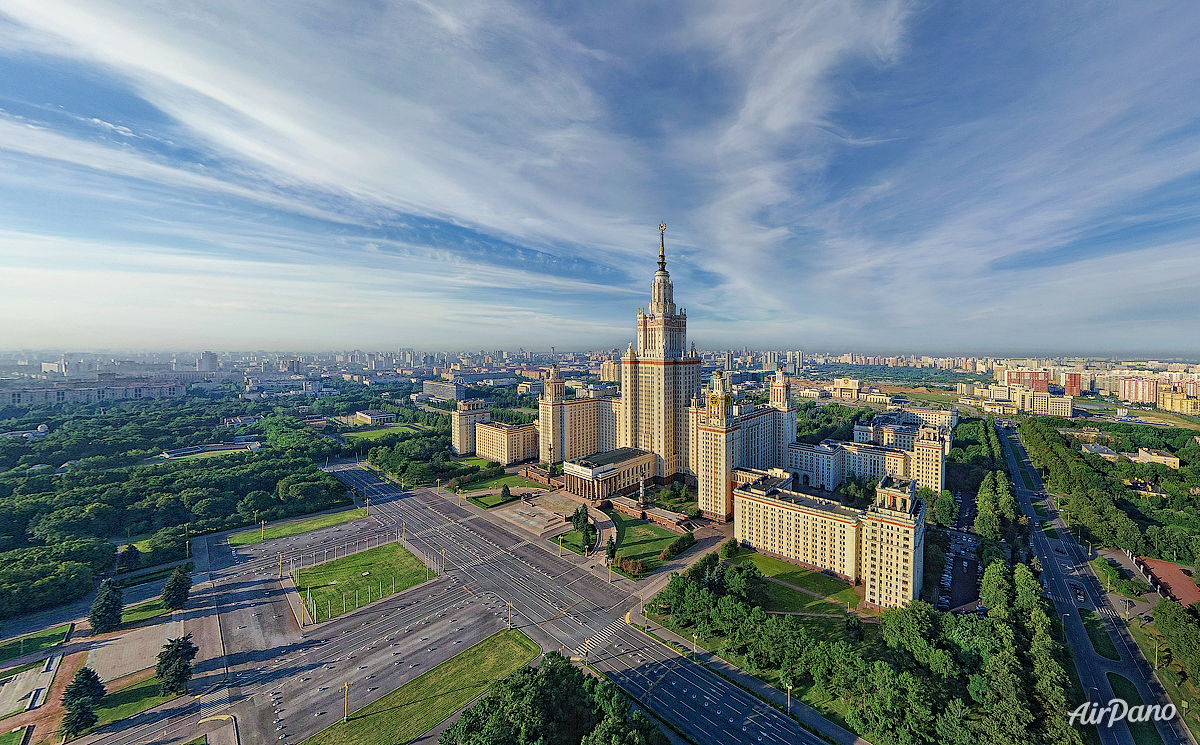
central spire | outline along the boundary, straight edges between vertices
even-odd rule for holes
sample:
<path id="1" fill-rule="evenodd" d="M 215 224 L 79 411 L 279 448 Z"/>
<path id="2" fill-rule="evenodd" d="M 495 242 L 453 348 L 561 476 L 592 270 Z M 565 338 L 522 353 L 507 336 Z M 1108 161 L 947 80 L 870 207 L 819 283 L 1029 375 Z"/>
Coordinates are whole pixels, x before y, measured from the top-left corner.
<path id="1" fill-rule="evenodd" d="M 666 271 L 665 248 L 665 231 L 666 227 L 665 223 L 660 223 L 659 227 L 660 233 L 660 253 L 658 263 L 659 267 L 659 271 Z"/>

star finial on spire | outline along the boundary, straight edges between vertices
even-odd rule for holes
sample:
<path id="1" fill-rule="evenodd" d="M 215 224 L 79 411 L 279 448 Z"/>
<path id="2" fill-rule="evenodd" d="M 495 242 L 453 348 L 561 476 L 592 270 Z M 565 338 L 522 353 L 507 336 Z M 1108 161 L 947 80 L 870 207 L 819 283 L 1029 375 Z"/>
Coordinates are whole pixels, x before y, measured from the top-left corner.
<path id="1" fill-rule="evenodd" d="M 665 271 L 666 262 L 665 259 L 665 233 L 666 227 L 665 223 L 661 223 L 658 227 L 660 231 L 660 242 L 659 271 Z"/>

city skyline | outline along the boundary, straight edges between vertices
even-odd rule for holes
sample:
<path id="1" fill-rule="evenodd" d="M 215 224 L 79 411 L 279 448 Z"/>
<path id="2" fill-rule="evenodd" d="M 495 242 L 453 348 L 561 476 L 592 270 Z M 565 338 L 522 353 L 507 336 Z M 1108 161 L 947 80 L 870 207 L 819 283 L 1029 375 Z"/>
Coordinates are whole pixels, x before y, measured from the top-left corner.
<path id="1" fill-rule="evenodd" d="M 1045 9 L 954 10 L 898 3 L 775 7 L 766 4 L 598 11 L 487 3 L 449 9 L 400 7 L 342 16 L 320 3 L 283 10 L 254 3 L 167 13 L 146 4 L 0 1 L 0 201 L 2 348 L 546 348 L 625 348 L 629 304 L 642 301 L 657 249 L 654 226 L 665 220 L 674 280 L 689 301 L 691 334 L 703 348 L 802 348 L 990 356 L 1065 354 L 1195 358 L 1200 263 L 1195 259 L 1199 219 L 1188 212 L 1197 185 L 1197 15 L 1166 6 L 1074 14 Z"/>

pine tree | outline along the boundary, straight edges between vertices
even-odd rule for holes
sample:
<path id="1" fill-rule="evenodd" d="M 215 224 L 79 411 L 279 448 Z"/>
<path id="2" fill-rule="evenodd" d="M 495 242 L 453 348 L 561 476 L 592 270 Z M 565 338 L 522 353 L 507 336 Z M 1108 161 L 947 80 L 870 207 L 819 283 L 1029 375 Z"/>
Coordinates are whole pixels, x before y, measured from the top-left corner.
<path id="1" fill-rule="evenodd" d="M 85 666 L 77 671 L 72 680 L 65 688 L 61 696 L 61 700 L 65 708 L 70 709 L 84 702 L 90 707 L 94 707 L 105 694 L 106 690 L 98 674 L 89 667 Z"/>
<path id="2" fill-rule="evenodd" d="M 123 592 L 119 585 L 112 579 L 107 579 L 101 582 L 97 596 L 92 605 L 88 617 L 93 633 L 98 634 L 105 633 L 118 627 L 122 622 Z"/>
<path id="3" fill-rule="evenodd" d="M 511 494 L 510 489 L 508 484 L 503 484 L 501 490 L 500 495 L 503 500 L 507 501 L 511 499 Z"/>
<path id="4" fill-rule="evenodd" d="M 186 685 L 192 674 L 192 662 L 198 652 L 198 648 L 192 641 L 191 633 L 175 639 L 168 639 L 159 654 L 155 674 L 159 678 L 161 695 L 186 692 Z"/>
<path id="5" fill-rule="evenodd" d="M 60 728 L 60 733 L 69 739 L 76 737 L 97 723 L 97 717 L 91 705 L 86 700 L 82 700 L 73 707 L 68 707 Z"/>
<path id="6" fill-rule="evenodd" d="M 166 608 L 177 610 L 183 607 L 187 602 L 192 584 L 191 579 L 182 567 L 177 567 L 172 573 L 161 594 L 161 602 Z"/>
<path id="7" fill-rule="evenodd" d="M 617 549 L 614 537 L 610 535 L 606 545 L 606 561 L 611 563 L 616 557 Z"/>

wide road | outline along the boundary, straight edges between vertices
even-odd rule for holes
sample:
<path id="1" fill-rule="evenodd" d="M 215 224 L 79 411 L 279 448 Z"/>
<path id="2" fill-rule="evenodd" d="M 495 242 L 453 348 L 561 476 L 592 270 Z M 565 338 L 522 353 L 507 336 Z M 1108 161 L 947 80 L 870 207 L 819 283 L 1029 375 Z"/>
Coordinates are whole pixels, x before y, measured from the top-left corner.
<path id="1" fill-rule="evenodd" d="M 607 674 L 630 695 L 699 743 L 800 743 L 819 745 L 822 741 L 791 719 L 710 671 L 624 623 L 623 616 L 637 601 L 620 593 L 584 569 L 457 505 L 431 488 L 405 493 L 371 471 L 348 463 L 330 470 L 362 496 L 371 498 L 372 513 L 394 526 L 403 523 L 405 535 L 422 550 L 439 557 L 445 549 L 447 574 L 476 591 L 489 592 L 512 604 L 514 623 L 546 648 L 562 648 L 568 653 L 588 654 L 594 666 Z"/>
<path id="2" fill-rule="evenodd" d="M 1090 701 L 1105 704 L 1115 696 L 1105 673 L 1114 672 L 1130 680 L 1137 688 L 1144 702 L 1167 704 L 1169 700 L 1115 609 L 1108 602 L 1107 597 L 1087 562 L 1088 554 L 1073 538 L 1064 520 L 1050 500 L 1042 501 L 1049 518 L 1039 518 L 1033 508 L 1032 496 L 1043 488 L 1037 469 L 1032 466 L 1018 436 L 998 427 L 998 435 L 1013 445 L 1031 478 L 1035 490 L 1025 488 L 1010 448 L 1004 447 L 1014 488 L 1022 511 L 1029 517 L 1032 527 L 1031 542 L 1040 560 L 1051 598 L 1064 624 L 1067 643 L 1073 655 L 1085 696 Z M 1099 613 L 1105 630 L 1113 640 L 1121 659 L 1113 662 L 1095 652 L 1079 615 L 1079 607 L 1094 609 Z M 1126 723 L 1118 722 L 1112 727 L 1096 726 L 1103 745 L 1132 745 L 1134 741 Z M 1193 742 L 1178 716 L 1173 721 L 1156 723 L 1160 736 L 1168 744 Z M 1039 524 L 1053 526 L 1058 538 L 1053 540 L 1045 535 Z M 1076 596 L 1070 584 L 1083 589 L 1085 601 L 1077 607 Z"/>

